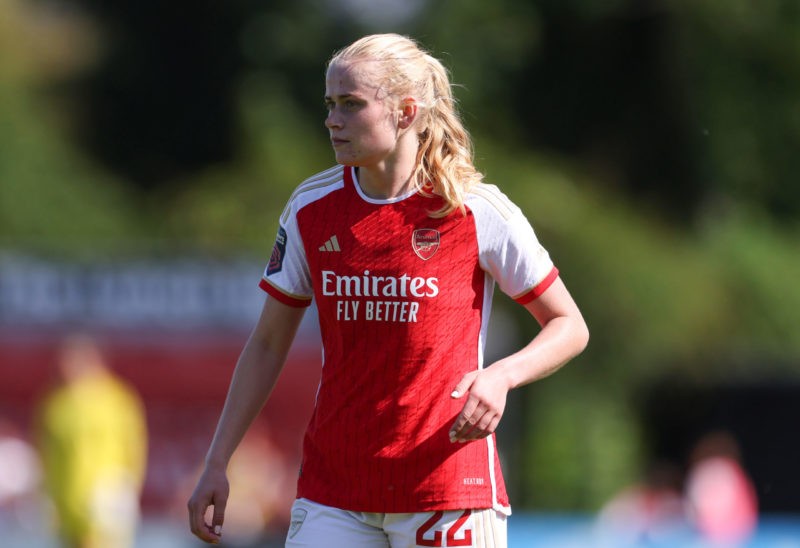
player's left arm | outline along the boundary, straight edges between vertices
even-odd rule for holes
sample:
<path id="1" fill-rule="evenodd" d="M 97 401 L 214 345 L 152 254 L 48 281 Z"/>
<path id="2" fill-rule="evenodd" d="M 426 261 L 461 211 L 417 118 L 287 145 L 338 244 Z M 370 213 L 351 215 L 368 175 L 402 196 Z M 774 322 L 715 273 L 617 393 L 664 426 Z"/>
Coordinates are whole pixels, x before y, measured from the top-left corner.
<path id="1" fill-rule="evenodd" d="M 450 430 L 450 440 L 463 442 L 487 437 L 495 431 L 504 411 L 508 391 L 551 375 L 574 357 L 581 353 L 588 343 L 589 335 L 587 326 L 580 311 L 560 277 L 558 277 L 544 293 L 524 306 L 542 327 L 541 331 L 523 348 L 517 352 L 497 361 L 484 369 L 465 374 L 455 387 L 451 398 L 465 398 L 464 406 Z"/>

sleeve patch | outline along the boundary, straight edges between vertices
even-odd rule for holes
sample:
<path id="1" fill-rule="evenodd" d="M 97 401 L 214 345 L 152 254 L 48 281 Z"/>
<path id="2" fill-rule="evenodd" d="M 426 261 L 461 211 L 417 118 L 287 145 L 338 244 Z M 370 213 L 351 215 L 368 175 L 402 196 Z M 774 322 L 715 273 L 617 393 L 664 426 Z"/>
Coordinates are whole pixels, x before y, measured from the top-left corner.
<path id="1" fill-rule="evenodd" d="M 286 251 L 287 234 L 283 227 L 279 227 L 278 233 L 276 239 L 269 262 L 266 272 L 267 275 L 271 275 L 281 271 Z"/>

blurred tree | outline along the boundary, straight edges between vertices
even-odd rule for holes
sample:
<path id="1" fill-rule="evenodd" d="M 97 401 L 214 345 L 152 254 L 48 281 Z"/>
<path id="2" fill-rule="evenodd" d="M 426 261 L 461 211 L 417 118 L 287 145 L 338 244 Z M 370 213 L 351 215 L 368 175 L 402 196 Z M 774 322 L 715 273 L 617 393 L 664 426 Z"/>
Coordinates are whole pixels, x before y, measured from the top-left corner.
<path id="1" fill-rule="evenodd" d="M 796 152 L 800 146 L 800 46 L 800 4 L 794 0 L 769 0 L 762 2 L 704 0 L 699 2 L 675 2 L 671 4 L 675 24 L 672 55 L 682 78 L 687 97 L 691 99 L 689 114 L 694 133 L 703 135 L 702 140 L 695 140 L 700 161 L 697 176 L 706 189 L 707 204 L 716 215 L 721 204 L 727 207 L 744 204 L 749 208 L 763 208 L 783 224 L 796 224 L 800 215 L 800 186 L 796 183 L 800 168 L 800 156 Z"/>
<path id="2" fill-rule="evenodd" d="M 451 59 L 457 79 L 467 87 L 460 95 L 469 117 L 476 108 L 492 113 L 468 120 L 473 130 L 493 134 L 498 141 L 511 142 L 569 157 L 593 174 L 593 184 L 624 192 L 650 211 L 689 228 L 721 202 L 756 204 L 785 222 L 795 222 L 800 212 L 800 185 L 793 184 L 800 167 L 800 157 L 792 152 L 800 146 L 800 117 L 796 98 L 800 88 L 800 54 L 796 38 L 800 29 L 800 4 L 791 0 L 772 0 L 763 4 L 709 0 L 700 2 L 551 0 L 482 2 L 450 0 L 430 4 L 415 33 L 440 52 L 459 52 Z"/>
<path id="3" fill-rule="evenodd" d="M 314 123 L 322 125 L 323 64 L 328 55 L 347 41 L 345 12 L 334 2 L 307 0 L 263 3 L 249 0 L 221 3 L 180 1 L 167 4 L 157 2 L 74 0 L 92 11 L 104 27 L 105 55 L 94 71 L 71 83 L 79 106 L 81 140 L 104 164 L 145 189 L 190 182 L 190 177 L 212 166 L 235 163 L 243 146 L 239 88 L 254 79 L 269 82 L 269 88 L 284 100 L 320 114 Z M 349 26 L 350 37 L 358 33 L 357 25 Z"/>
<path id="4" fill-rule="evenodd" d="M 232 160 L 238 145 L 235 87 L 242 65 L 237 39 L 245 16 L 240 3 L 191 2 L 187 1 L 164 2 L 74 0 L 93 12 L 104 28 L 105 54 L 95 70 L 74 82 L 72 87 L 81 107 L 80 133 L 82 141 L 104 164 L 144 188 L 150 188 L 195 172 L 207 166 Z"/>
<path id="5" fill-rule="evenodd" d="M 0 4 L 0 246 L 16 251 L 47 249 L 51 253 L 90 254 L 114 248 L 118 239 L 136 235 L 141 224 L 132 200 L 119 180 L 96 166 L 64 137 L 65 116 L 48 91 L 53 78 L 66 77 L 89 66 L 96 52 L 93 26 L 81 13 L 53 11 L 48 7 L 12 0 Z"/>
<path id="6" fill-rule="evenodd" d="M 433 16 L 424 19 L 422 36 L 430 35 L 438 51 L 457 51 L 455 72 L 473 96 L 467 105 L 484 105 L 475 127 L 495 134 L 497 140 L 507 140 L 574 158 L 595 174 L 596 182 L 626 192 L 658 212 L 685 221 L 690 218 L 703 190 L 697 175 L 697 159 L 690 129 L 686 125 L 686 98 L 674 70 L 671 49 L 671 31 L 676 22 L 657 2 L 586 2 L 581 0 L 522 2 L 507 0 L 494 3 L 449 1 L 435 4 Z"/>

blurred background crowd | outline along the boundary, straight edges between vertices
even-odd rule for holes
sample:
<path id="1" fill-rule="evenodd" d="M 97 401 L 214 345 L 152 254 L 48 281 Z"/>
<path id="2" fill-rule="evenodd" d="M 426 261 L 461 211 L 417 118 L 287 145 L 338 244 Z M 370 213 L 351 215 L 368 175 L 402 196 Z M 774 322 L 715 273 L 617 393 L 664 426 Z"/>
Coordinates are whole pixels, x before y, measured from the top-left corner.
<path id="1" fill-rule="evenodd" d="M 597 543 L 695 546 L 701 540 L 756 546 L 772 530 L 785 546 L 800 546 L 800 440 L 793 429 L 800 407 L 800 7 L 796 0 L 495 0 L 327 0 L 196 2 L 187 1 L 0 0 L 0 526 L 28 547 L 60 537 L 70 546 L 192 545 L 184 528 L 186 498 L 210 440 L 235 360 L 262 303 L 257 284 L 272 247 L 279 214 L 296 184 L 334 162 L 323 124 L 324 64 L 334 50 L 369 32 L 410 33 L 450 67 L 464 119 L 476 142 L 478 167 L 524 209 L 585 314 L 593 337 L 587 351 L 557 375 L 512 393 L 498 439 L 515 512 L 509 531 L 519 546 L 537 546 L 558 531 L 579 531 Z M 282 537 L 294 486 L 302 430 L 309 415 L 319 372 L 318 340 L 311 311 L 275 394 L 237 456 L 231 476 L 236 494 L 226 527 L 231 546 Z M 506 352 L 531 336 L 511 300 L 497 298 L 489 352 Z"/>

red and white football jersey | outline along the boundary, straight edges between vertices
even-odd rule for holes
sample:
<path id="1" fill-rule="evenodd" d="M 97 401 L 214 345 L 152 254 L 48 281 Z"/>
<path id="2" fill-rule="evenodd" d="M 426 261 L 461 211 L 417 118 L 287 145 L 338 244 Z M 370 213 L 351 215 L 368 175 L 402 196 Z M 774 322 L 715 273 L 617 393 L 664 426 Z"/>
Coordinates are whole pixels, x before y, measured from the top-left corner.
<path id="1" fill-rule="evenodd" d="M 448 431 L 466 401 L 451 399 L 450 393 L 465 373 L 481 368 L 494 283 L 523 305 L 544 292 L 559 274 L 522 212 L 493 185 L 479 184 L 466 196 L 466 217 L 458 210 L 441 220 L 428 215 L 442 206 L 441 198 L 414 193 L 390 200 L 375 200 L 362 193 L 352 167 L 336 166 L 305 181 L 296 189 L 282 215 L 277 240 L 260 286 L 272 297 L 292 306 L 307 306 L 315 299 L 319 313 L 324 359 L 315 408 L 304 439 L 302 464 L 297 495 L 330 506 L 365 512 L 411 512 L 492 507 L 508 513 L 510 509 L 493 436 L 469 443 L 450 443 Z"/>

